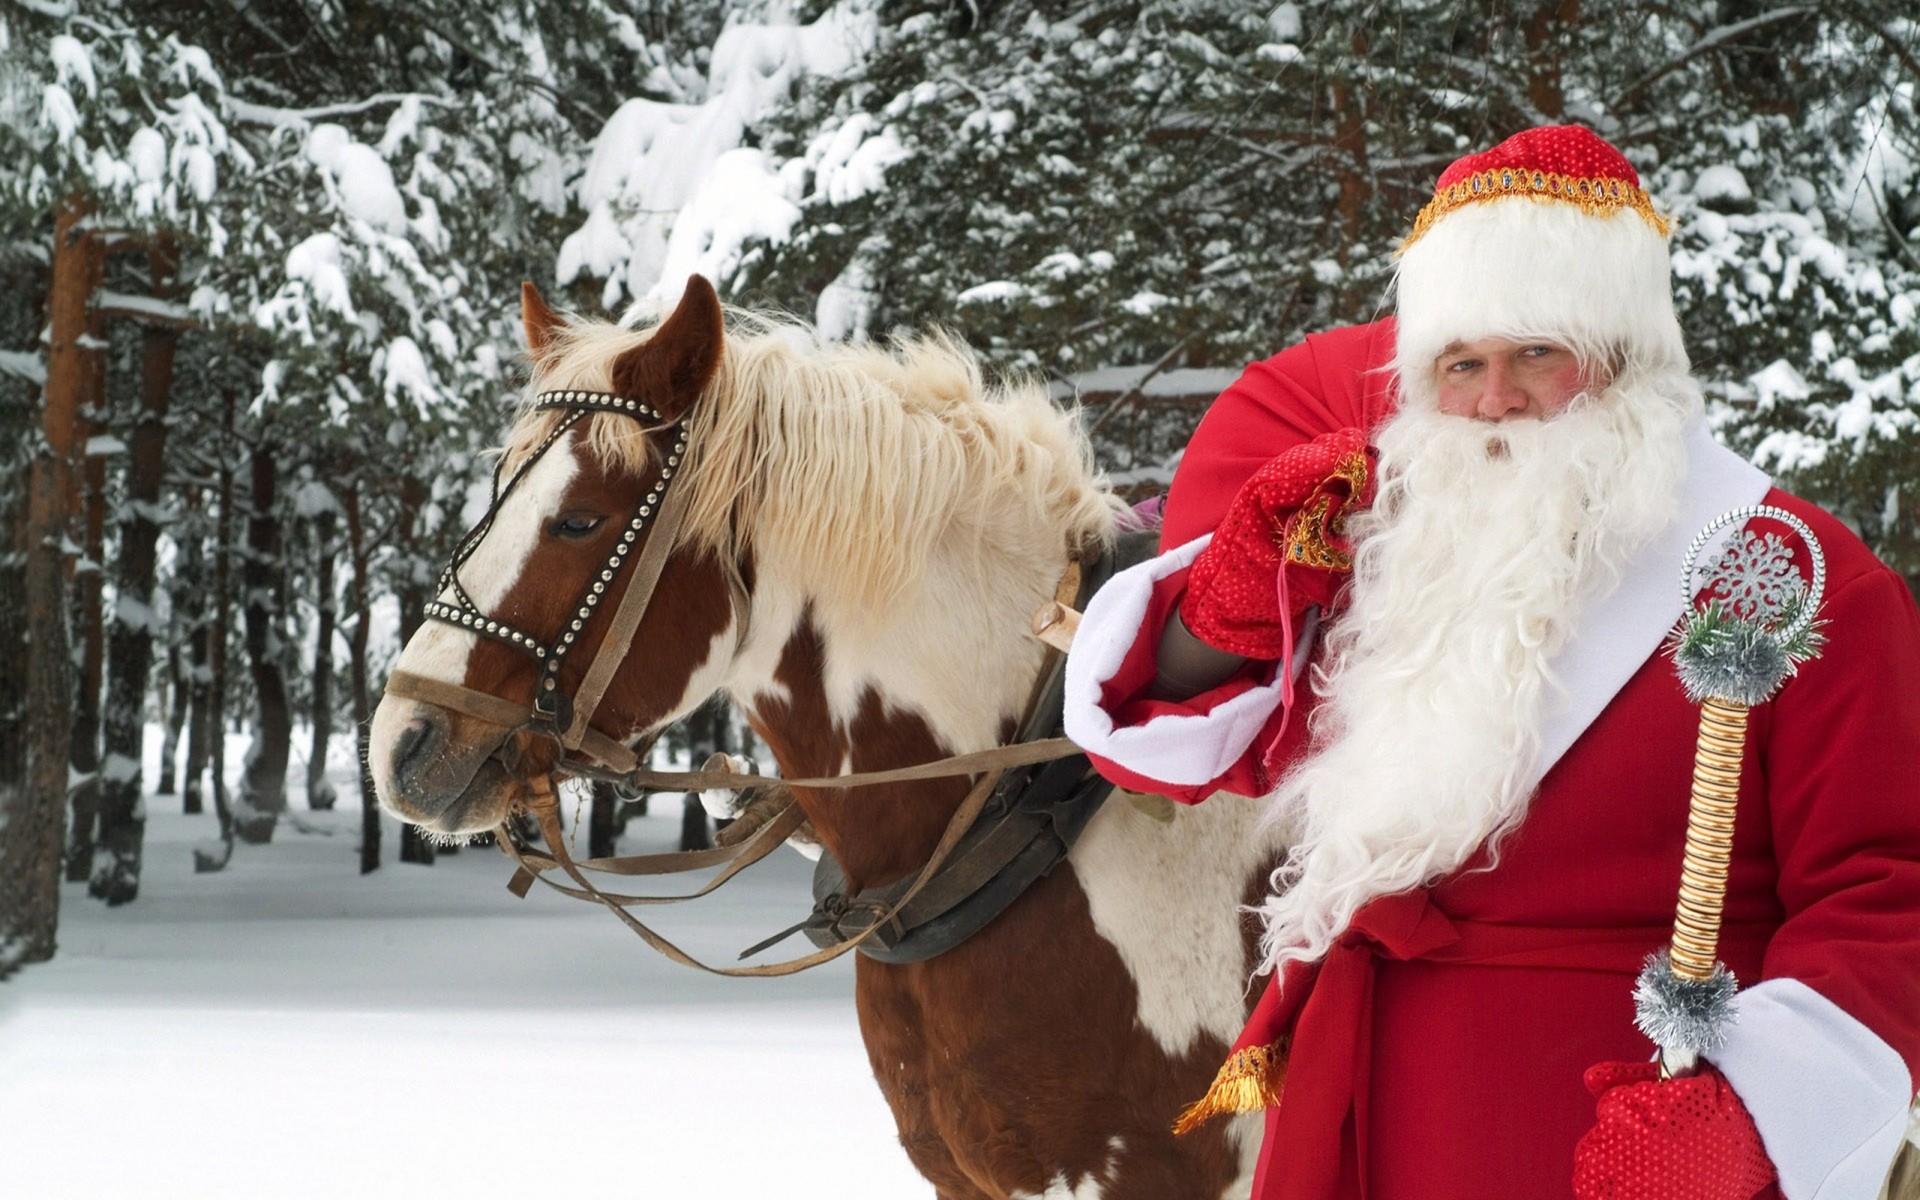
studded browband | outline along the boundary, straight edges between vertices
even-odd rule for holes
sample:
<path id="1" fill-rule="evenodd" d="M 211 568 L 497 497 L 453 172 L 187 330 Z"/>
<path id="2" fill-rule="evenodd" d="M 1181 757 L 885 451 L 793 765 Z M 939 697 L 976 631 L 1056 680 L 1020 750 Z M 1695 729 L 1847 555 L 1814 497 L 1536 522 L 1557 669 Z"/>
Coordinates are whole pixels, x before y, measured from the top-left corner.
<path id="1" fill-rule="evenodd" d="M 488 510 L 462 540 L 440 578 L 438 592 L 453 599 L 428 601 L 422 608 L 423 616 L 493 639 L 531 656 L 540 665 L 530 725 L 559 739 L 568 750 L 579 749 L 592 713 L 626 652 L 676 537 L 686 506 L 686 491 L 667 492 L 687 449 L 685 424 L 672 422 L 674 441 L 662 464 L 659 478 L 642 499 L 598 575 L 588 586 L 556 641 L 549 643 L 481 610 L 458 579 L 459 570 L 476 552 L 509 495 L 533 465 L 570 429 L 593 412 L 620 413 L 648 425 L 668 425 L 662 414 L 642 401 L 609 393 L 559 389 L 539 394 L 532 411 L 561 411 L 568 414 L 520 465 L 503 488 L 496 471 L 494 491 Z M 577 693 L 570 696 L 559 687 L 558 675 L 579 635 L 628 560 L 641 532 L 657 520 L 655 536 L 648 540 L 618 611 Z"/>

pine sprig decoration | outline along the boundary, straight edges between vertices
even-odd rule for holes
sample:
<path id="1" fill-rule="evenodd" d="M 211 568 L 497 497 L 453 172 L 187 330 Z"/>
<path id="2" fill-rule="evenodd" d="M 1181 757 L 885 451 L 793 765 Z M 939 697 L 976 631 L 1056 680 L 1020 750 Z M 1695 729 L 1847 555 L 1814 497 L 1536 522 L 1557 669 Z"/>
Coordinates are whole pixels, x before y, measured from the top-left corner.
<path id="1" fill-rule="evenodd" d="M 1800 617 L 1809 601 L 1804 587 L 1784 602 L 1777 619 L 1784 635 L 1757 622 L 1740 618 L 1716 600 L 1693 612 L 1669 641 L 1680 681 L 1690 701 L 1697 704 L 1712 696 L 1752 707 L 1771 698 L 1803 663 L 1817 657 L 1826 640 L 1819 620 L 1801 622 Z"/>
<path id="2" fill-rule="evenodd" d="M 1816 614 L 1825 579 L 1824 556 L 1811 529 L 1795 515 L 1773 506 L 1755 505 L 1727 512 L 1700 531 L 1687 553 L 1681 582 L 1690 600 L 1696 588 L 1704 591 L 1706 599 L 1693 609 L 1668 643 L 1683 690 L 1694 704 L 1714 699 L 1750 707 L 1770 699 L 1804 662 L 1818 656 L 1826 641 Z M 1737 536 L 1696 576 L 1695 564 L 1717 530 L 1755 518 L 1778 521 L 1795 530 L 1810 556 L 1812 580 L 1803 579 L 1785 540 L 1777 534 L 1748 532 Z"/>

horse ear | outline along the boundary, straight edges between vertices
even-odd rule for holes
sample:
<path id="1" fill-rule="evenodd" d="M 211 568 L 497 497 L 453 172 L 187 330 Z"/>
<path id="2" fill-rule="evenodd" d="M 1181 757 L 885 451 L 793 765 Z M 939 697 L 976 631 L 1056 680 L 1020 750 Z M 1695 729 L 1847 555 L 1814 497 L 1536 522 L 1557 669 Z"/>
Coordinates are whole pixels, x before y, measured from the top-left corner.
<path id="1" fill-rule="evenodd" d="M 551 310 L 531 281 L 523 281 L 521 297 L 524 333 L 530 357 L 537 362 L 545 356 L 558 330 L 563 323 L 560 317 Z"/>
<path id="2" fill-rule="evenodd" d="M 690 276 L 679 305 L 646 342 L 622 354 L 613 364 L 611 382 L 616 394 L 646 402 L 669 420 L 677 420 L 709 385 L 721 359 L 725 320 L 713 285 L 700 275 Z"/>

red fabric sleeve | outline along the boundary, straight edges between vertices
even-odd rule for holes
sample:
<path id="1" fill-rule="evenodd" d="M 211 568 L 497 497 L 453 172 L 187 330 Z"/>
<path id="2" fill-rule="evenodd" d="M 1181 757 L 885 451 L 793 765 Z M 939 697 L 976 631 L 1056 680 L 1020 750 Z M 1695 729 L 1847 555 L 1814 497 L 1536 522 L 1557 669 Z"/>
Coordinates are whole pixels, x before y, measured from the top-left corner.
<path id="1" fill-rule="evenodd" d="M 1767 498 L 1809 521 L 1827 552 L 1831 576 L 1821 613 L 1829 643 L 1821 657 L 1805 665 L 1754 718 L 1767 722 L 1758 739 L 1780 876 L 1777 892 L 1786 917 L 1764 955 L 1764 976 L 1798 979 L 1865 1025 L 1901 1055 L 1913 1076 L 1920 1077 L 1920 611 L 1902 578 L 1873 559 L 1849 530 L 1823 512 L 1776 491 Z"/>

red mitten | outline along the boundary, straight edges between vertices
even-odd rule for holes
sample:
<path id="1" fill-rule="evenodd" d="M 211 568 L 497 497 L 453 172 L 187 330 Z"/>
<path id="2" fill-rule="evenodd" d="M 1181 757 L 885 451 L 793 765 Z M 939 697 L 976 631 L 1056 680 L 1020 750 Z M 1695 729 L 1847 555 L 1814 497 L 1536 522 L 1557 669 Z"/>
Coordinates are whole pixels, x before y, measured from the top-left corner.
<path id="1" fill-rule="evenodd" d="M 1660 1081 L 1655 1063 L 1601 1063 L 1585 1072 L 1586 1087 L 1597 1097 L 1597 1124 L 1576 1144 L 1573 1190 L 1578 1200 L 1750 1200 L 1777 1178 L 1748 1110 L 1720 1073 L 1708 1066 L 1691 1076 Z"/>
<path id="2" fill-rule="evenodd" d="M 1212 540 L 1192 566 L 1180 611 L 1181 620 L 1200 640 L 1219 649 L 1252 658 L 1278 659 L 1290 652 L 1291 624 L 1311 604 L 1326 609 L 1351 566 L 1352 547 L 1344 532 L 1348 509 L 1371 502 L 1374 475 L 1362 430 L 1349 427 L 1291 449 L 1267 462 L 1242 486 Z"/>

